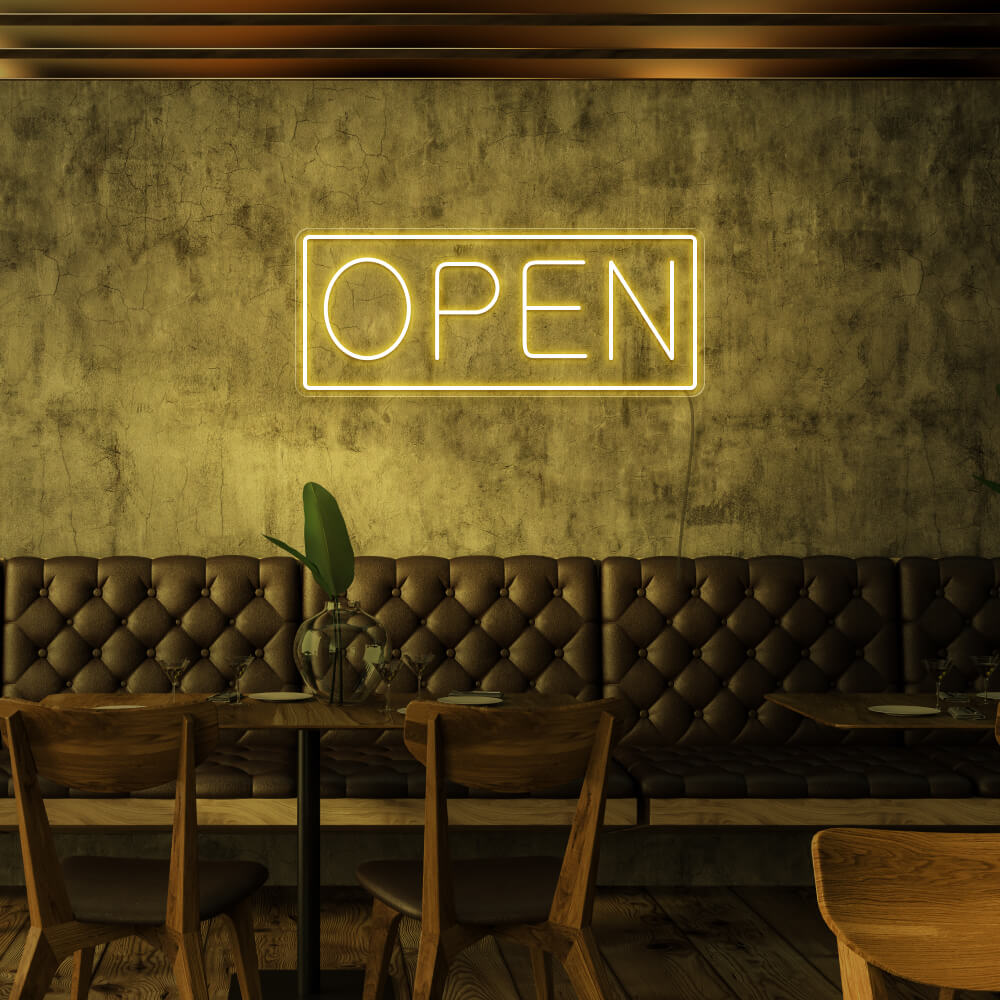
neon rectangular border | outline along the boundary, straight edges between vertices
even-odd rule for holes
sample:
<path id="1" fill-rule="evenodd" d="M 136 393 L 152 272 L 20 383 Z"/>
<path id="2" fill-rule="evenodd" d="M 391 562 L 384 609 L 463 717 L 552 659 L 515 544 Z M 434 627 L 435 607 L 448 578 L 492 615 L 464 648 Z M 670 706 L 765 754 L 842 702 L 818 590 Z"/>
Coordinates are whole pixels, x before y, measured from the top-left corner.
<path id="1" fill-rule="evenodd" d="M 628 232 L 592 234 L 564 233 L 466 233 L 451 231 L 444 233 L 309 233 L 301 237 L 302 253 L 302 324 L 301 385 L 305 392 L 549 392 L 588 392 L 609 393 L 632 392 L 697 392 L 700 388 L 698 381 L 698 238 L 691 234 L 656 234 Z M 611 385 L 589 386 L 541 385 L 338 385 L 311 385 L 307 382 L 308 360 L 308 324 L 307 305 L 308 243 L 313 240 L 340 241 L 367 239 L 394 240 L 463 240 L 468 241 L 561 239 L 577 241 L 619 239 L 623 238 L 641 241 L 689 241 L 692 245 L 692 383 L 688 385 Z"/>

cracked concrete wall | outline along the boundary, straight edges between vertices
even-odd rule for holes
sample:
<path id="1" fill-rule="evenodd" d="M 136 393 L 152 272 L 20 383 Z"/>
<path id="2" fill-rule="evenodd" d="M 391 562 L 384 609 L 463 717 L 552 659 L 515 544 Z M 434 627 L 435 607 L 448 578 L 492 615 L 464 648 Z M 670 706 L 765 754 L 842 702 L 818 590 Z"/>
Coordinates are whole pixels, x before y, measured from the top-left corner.
<path id="1" fill-rule="evenodd" d="M 684 554 L 997 554 L 1000 500 L 973 484 L 973 472 L 1000 477 L 997 314 L 1000 84 L 992 81 L 493 82 L 439 81 L 0 81 L 0 306 L 3 443 L 0 554 L 269 553 L 262 530 L 293 542 L 301 536 L 300 486 L 314 478 L 338 495 L 359 553 L 652 554 L 678 550 L 692 422 L 696 432 L 683 538 Z M 695 399 L 544 398 L 305 398 L 295 390 L 295 235 L 303 227 L 425 227 L 696 227 L 706 243 L 706 389 Z"/>

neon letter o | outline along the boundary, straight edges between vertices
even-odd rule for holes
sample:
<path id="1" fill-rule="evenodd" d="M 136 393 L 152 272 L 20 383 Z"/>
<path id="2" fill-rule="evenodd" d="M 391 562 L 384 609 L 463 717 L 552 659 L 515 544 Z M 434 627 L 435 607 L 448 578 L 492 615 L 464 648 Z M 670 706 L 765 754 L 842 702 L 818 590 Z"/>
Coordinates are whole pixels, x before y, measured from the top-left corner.
<path id="1" fill-rule="evenodd" d="M 327 287 L 324 299 L 324 319 L 327 330 L 332 340 L 341 351 L 351 357 L 361 361 L 371 361 L 383 358 L 396 349 L 405 337 L 411 318 L 411 301 L 407 286 L 401 274 L 392 265 L 380 259 L 371 257 L 364 257 L 351 260 L 339 268 L 331 279 Z M 402 288 L 406 305 L 406 312 L 403 326 L 396 339 L 387 349 L 378 354 L 366 355 L 353 352 L 340 341 L 335 333 L 329 318 L 329 305 L 334 286 L 339 277 L 351 267 L 364 263 L 372 263 L 385 267 L 396 279 Z"/>

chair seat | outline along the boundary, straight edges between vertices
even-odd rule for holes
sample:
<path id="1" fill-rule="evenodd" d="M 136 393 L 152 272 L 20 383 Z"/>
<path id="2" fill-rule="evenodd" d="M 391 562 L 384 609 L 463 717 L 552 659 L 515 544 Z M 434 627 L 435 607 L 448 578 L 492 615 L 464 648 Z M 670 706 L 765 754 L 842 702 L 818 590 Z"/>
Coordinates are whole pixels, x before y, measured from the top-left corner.
<path id="1" fill-rule="evenodd" d="M 165 922 L 169 875 L 169 861 L 159 860 L 74 856 L 62 860 L 62 869 L 75 918 L 86 922 L 159 925 Z M 268 871 L 263 865 L 249 861 L 199 862 L 199 918 L 204 920 L 224 912 L 255 891 L 267 880 Z"/>
<path id="2" fill-rule="evenodd" d="M 742 744 L 738 745 L 676 747 L 619 745 L 614 754 L 639 786 L 643 795 L 653 798 L 693 797 L 716 798 L 802 798 L 949 798 L 976 795 L 973 777 L 957 772 L 954 761 L 931 749 L 861 745 L 830 746 L 787 744 L 768 746 Z"/>
<path id="3" fill-rule="evenodd" d="M 545 857 L 460 860 L 451 862 L 457 919 L 459 923 L 496 925 L 512 923 L 537 923 L 547 919 L 558 879 L 562 859 Z M 421 914 L 422 862 L 402 860 L 367 861 L 358 866 L 356 874 L 359 882 L 368 892 L 403 914 L 419 919 Z"/>

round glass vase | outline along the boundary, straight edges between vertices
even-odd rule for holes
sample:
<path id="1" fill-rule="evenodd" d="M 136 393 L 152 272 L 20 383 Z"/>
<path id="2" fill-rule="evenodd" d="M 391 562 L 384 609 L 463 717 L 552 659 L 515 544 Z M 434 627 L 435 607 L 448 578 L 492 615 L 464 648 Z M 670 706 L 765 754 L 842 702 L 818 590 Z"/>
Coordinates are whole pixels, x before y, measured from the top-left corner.
<path id="1" fill-rule="evenodd" d="M 388 654 L 389 638 L 383 626 L 343 595 L 327 603 L 319 613 L 305 620 L 297 631 L 293 645 L 294 659 L 307 689 L 318 699 L 333 704 L 357 703 L 368 699 L 381 680 L 379 669 Z"/>

